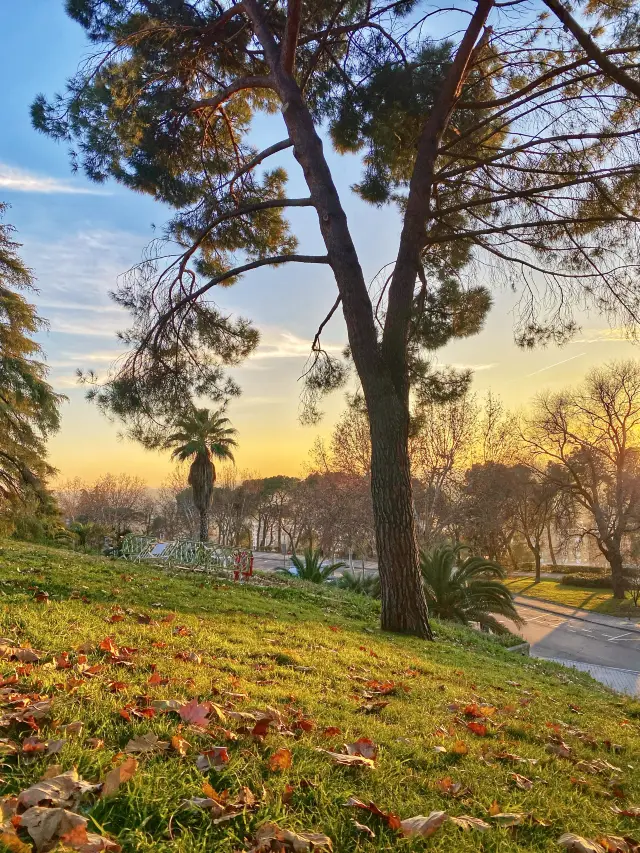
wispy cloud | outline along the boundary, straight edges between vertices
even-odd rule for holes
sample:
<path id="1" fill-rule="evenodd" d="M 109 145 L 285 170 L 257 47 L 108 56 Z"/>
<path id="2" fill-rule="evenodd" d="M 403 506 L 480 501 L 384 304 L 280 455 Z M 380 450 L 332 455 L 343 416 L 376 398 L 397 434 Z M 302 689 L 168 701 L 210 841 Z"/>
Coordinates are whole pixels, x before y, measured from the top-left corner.
<path id="1" fill-rule="evenodd" d="M 475 372 L 490 370 L 499 364 L 498 362 L 493 362 L 491 363 L 451 363 L 447 366 L 457 370 L 471 370 Z"/>
<path id="2" fill-rule="evenodd" d="M 103 190 L 81 185 L 72 182 L 36 173 L 0 162 L 0 188 L 15 192 L 50 194 L 68 194 L 101 195 L 108 194 Z"/>
<path id="3" fill-rule="evenodd" d="M 631 336 L 627 330 L 623 328 L 606 328 L 602 329 L 585 329 L 583 337 L 573 339 L 571 343 L 575 344 L 579 343 L 622 342 L 631 340 Z"/>
<path id="4" fill-rule="evenodd" d="M 586 355 L 586 351 L 576 355 L 569 358 L 544 367 L 529 374 L 527 374 L 525 378 L 529 378 L 552 369 L 561 365 L 565 364 L 574 360 L 582 357 Z"/>
<path id="5" fill-rule="evenodd" d="M 287 331 L 282 331 L 275 336 L 264 337 L 256 353 L 250 358 L 255 359 L 298 358 L 309 355 L 311 348 L 311 338 L 301 338 Z M 328 344 L 323 342 L 323 348 L 330 353 L 340 353 L 344 348 L 344 344 Z"/>

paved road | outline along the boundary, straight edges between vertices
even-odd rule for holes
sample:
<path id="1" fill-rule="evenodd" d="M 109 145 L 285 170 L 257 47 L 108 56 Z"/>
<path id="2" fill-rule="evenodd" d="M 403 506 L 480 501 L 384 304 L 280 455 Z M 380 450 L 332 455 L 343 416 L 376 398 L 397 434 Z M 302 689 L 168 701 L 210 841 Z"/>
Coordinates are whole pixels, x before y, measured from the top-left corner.
<path id="1" fill-rule="evenodd" d="M 640 631 L 625 630 L 625 626 L 603 625 L 571 617 L 542 612 L 518 599 L 517 604 L 518 613 L 526 620 L 524 626 L 516 626 L 512 623 L 504 622 L 514 633 L 518 633 L 531 644 L 531 651 L 534 656 L 566 659 L 575 661 L 636 671 L 640 671 Z"/>

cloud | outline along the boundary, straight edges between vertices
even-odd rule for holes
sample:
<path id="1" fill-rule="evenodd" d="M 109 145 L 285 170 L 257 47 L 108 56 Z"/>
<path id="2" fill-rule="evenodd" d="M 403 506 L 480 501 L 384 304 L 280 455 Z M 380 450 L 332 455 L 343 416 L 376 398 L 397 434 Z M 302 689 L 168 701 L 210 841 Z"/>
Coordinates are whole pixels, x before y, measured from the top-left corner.
<path id="1" fill-rule="evenodd" d="M 274 337 L 270 336 L 263 339 L 256 352 L 251 356 L 251 360 L 262 359 L 298 358 L 310 355 L 312 338 L 300 338 L 287 331 L 281 331 Z M 323 343 L 323 348 L 330 353 L 342 353 L 345 344 L 331 344 Z"/>
<path id="2" fill-rule="evenodd" d="M 482 363 L 478 364 L 468 363 L 453 363 L 446 365 L 449 367 L 456 370 L 470 370 L 474 372 L 489 370 L 500 364 L 497 362 L 493 362 L 491 363 Z"/>
<path id="3" fill-rule="evenodd" d="M 106 191 L 76 184 L 65 180 L 34 173 L 24 169 L 0 162 L 0 188 L 15 192 L 37 193 L 44 194 L 69 194 L 102 195 L 108 194 Z"/>
<path id="4" fill-rule="evenodd" d="M 602 329 L 584 329 L 584 337 L 576 338 L 571 341 L 572 344 L 578 343 L 621 342 L 630 341 L 633 339 L 628 330 L 624 328 L 606 328 Z"/>

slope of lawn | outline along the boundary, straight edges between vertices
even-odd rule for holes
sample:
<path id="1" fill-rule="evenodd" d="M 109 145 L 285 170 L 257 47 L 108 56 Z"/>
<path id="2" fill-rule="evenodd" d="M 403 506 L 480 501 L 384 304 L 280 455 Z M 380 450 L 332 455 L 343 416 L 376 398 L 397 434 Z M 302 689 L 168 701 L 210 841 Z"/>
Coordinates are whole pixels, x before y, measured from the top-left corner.
<path id="1" fill-rule="evenodd" d="M 558 604 L 585 609 L 610 615 L 630 617 L 637 619 L 640 623 L 640 608 L 635 606 L 631 600 L 627 598 L 623 601 L 615 600 L 610 590 L 598 589 L 593 589 L 563 584 L 557 581 L 543 580 L 537 583 L 532 578 L 510 578 L 506 582 L 513 592 L 554 602 Z"/>
<path id="2" fill-rule="evenodd" d="M 264 579 L 243 587 L 216 578 L 185 574 L 6 541 L 0 543 L 0 775 L 5 822 L 0 849 L 30 851 L 35 836 L 46 851 L 63 835 L 67 848 L 91 853 L 110 848 L 107 837 L 126 851 L 194 853 L 208 851 L 467 851 L 559 850 L 557 840 L 567 831 L 589 838 L 640 835 L 640 705 L 608 692 L 584 675 L 512 655 L 494 641 L 464 629 L 435 625 L 439 641 L 432 644 L 381 633 L 377 626 L 377 603 L 362 597 L 291 581 Z M 65 800 L 57 777 L 74 768 L 87 783 L 106 785 L 81 792 L 68 775 Z M 378 807 L 379 813 L 354 805 L 350 798 Z M 429 821 L 399 822 L 436 812 Z M 474 818 L 456 823 L 444 816 Z"/>

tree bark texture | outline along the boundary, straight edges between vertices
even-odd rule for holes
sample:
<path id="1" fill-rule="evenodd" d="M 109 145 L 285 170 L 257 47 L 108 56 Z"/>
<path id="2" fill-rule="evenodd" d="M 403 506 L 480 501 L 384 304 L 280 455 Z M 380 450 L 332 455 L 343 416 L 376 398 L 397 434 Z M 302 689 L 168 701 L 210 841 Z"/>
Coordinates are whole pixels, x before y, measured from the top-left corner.
<path id="1" fill-rule="evenodd" d="M 407 451 L 408 413 L 399 406 L 396 400 L 383 398 L 369 405 L 372 438 L 371 482 L 382 604 L 381 627 L 385 630 L 415 635 L 427 639 L 433 639 L 419 566 L 412 495 L 409 457 Z"/>
<path id="2" fill-rule="evenodd" d="M 205 508 L 201 508 L 199 511 L 199 538 L 201 542 L 207 542 L 209 539 L 209 527 L 208 510 Z"/>
<path id="3" fill-rule="evenodd" d="M 621 600 L 625 598 L 625 586 L 626 588 L 622 555 L 619 546 L 617 549 L 614 545 L 609 551 L 607 558 L 611 568 L 612 585 L 614 598 Z"/>

